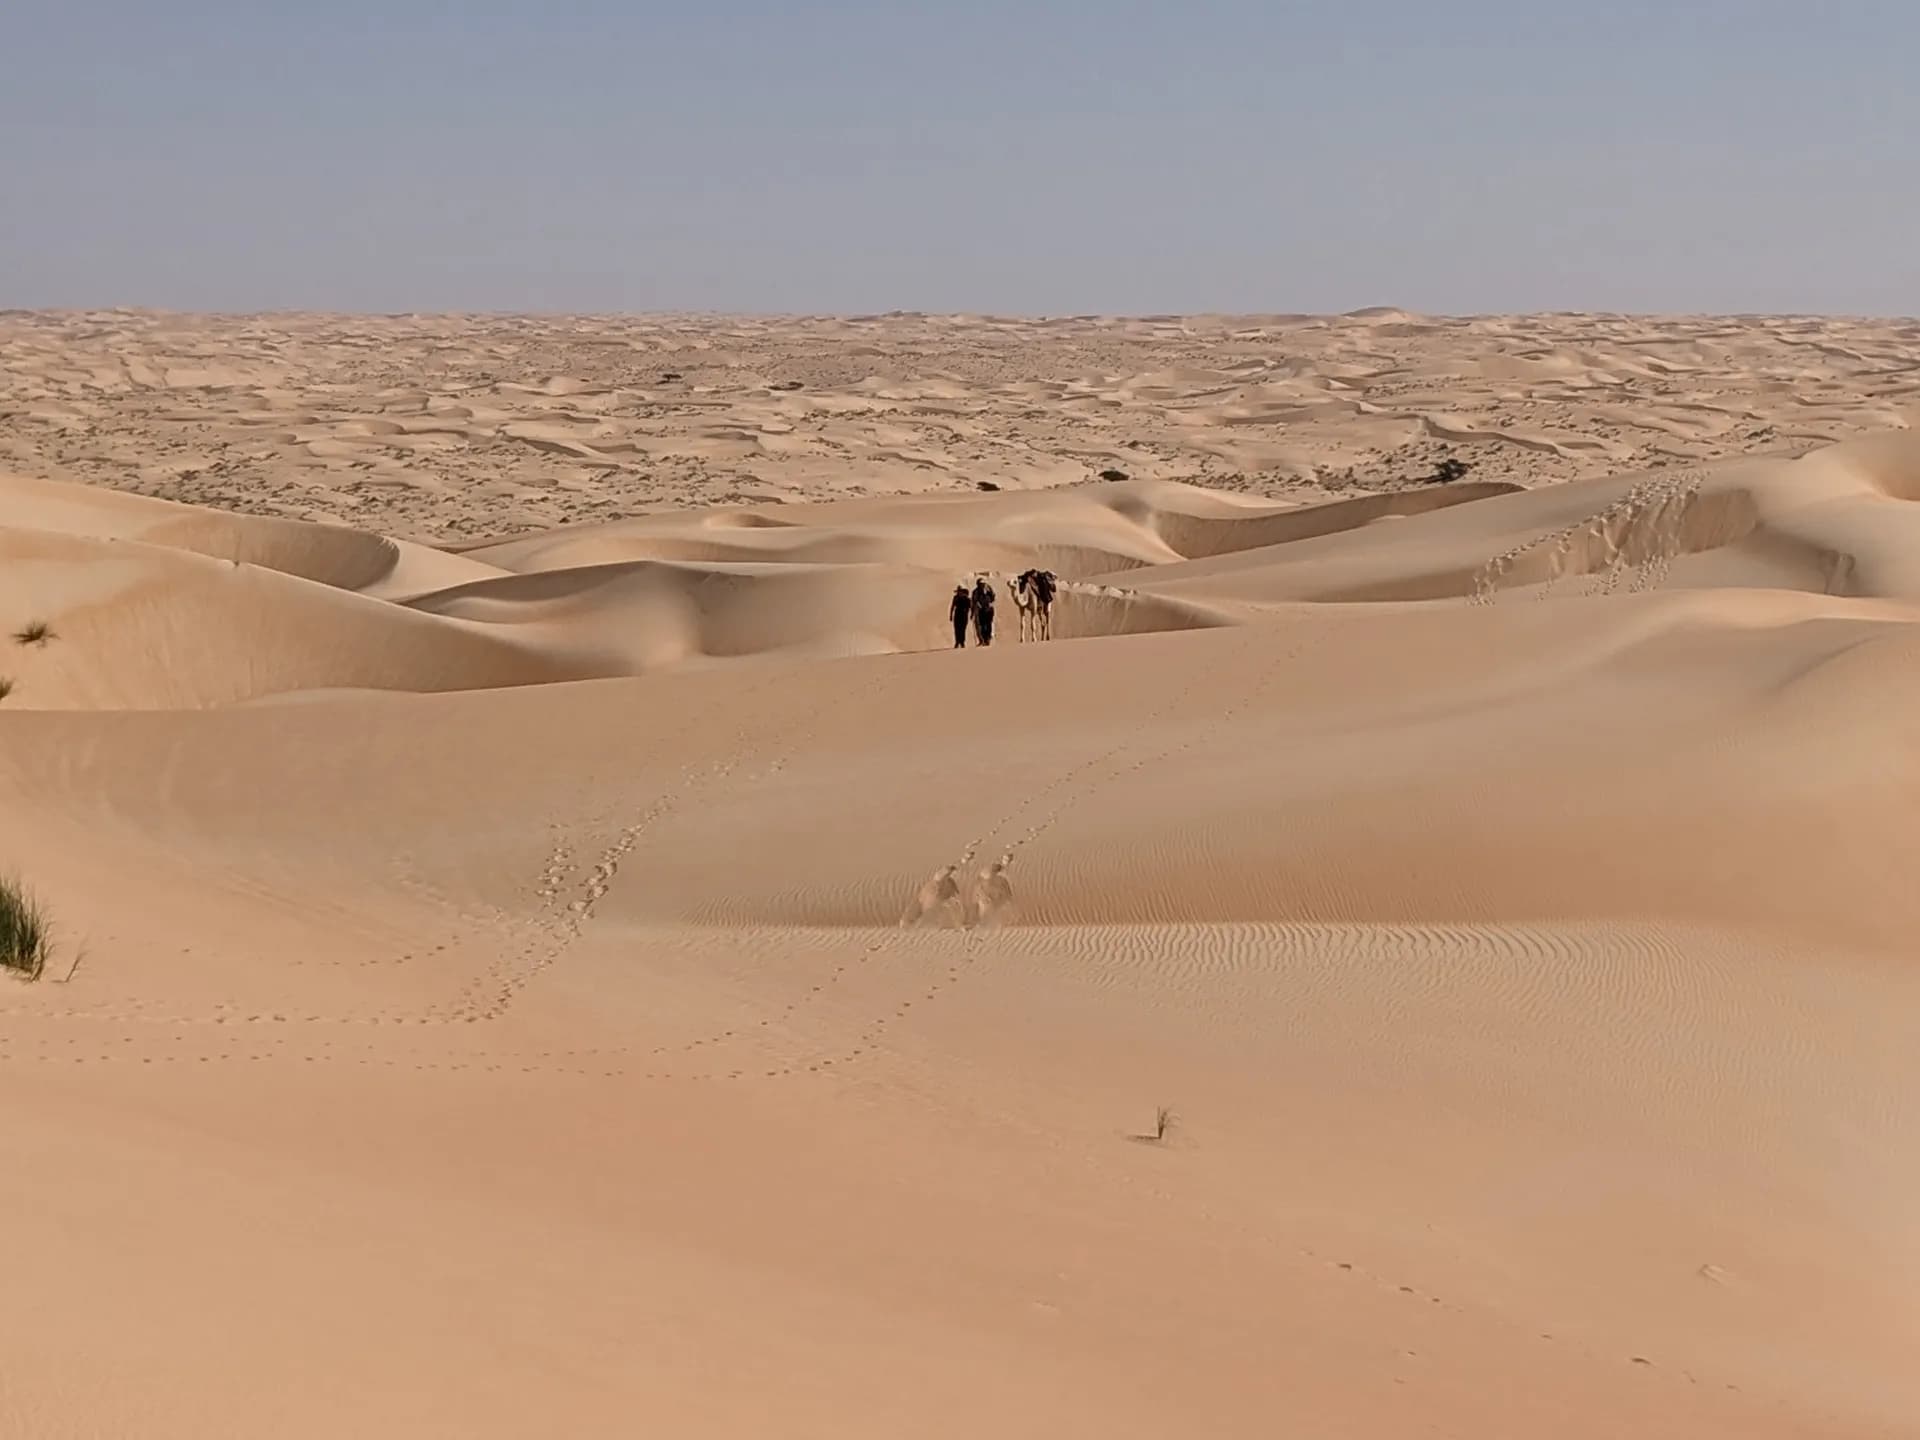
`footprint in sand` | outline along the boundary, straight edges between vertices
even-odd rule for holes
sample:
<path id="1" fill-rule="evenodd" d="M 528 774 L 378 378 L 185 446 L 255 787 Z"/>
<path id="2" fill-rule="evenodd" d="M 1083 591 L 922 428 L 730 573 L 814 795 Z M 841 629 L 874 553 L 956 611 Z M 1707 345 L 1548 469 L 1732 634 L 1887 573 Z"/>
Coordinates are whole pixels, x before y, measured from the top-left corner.
<path id="1" fill-rule="evenodd" d="M 1012 857 L 1004 854 L 999 861 L 974 877 L 968 888 L 964 910 L 967 927 L 991 925 L 1005 920 L 1013 902 L 1013 890 L 1006 873 Z"/>
<path id="2" fill-rule="evenodd" d="M 921 887 L 899 922 L 903 928 L 936 924 L 948 921 L 958 907 L 960 889 L 956 874 L 957 866 L 949 865 L 932 875 Z"/>

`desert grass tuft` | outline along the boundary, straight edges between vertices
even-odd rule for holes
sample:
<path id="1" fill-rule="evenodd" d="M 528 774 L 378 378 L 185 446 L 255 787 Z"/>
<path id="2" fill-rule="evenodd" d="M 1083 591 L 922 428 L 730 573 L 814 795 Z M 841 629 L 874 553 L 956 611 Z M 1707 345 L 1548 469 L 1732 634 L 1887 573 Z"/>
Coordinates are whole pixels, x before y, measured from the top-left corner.
<path id="1" fill-rule="evenodd" d="M 44 911 L 38 901 L 14 879 L 0 876 L 0 967 L 30 981 L 39 980 L 44 970 L 50 945 L 48 923 Z"/>
<path id="2" fill-rule="evenodd" d="M 35 645 L 44 645 L 47 641 L 56 637 L 49 624 L 42 620 L 31 621 L 13 634 L 15 641 L 22 646 Z"/>
<path id="3" fill-rule="evenodd" d="M 12 692 L 14 688 L 14 682 L 9 678 L 0 675 L 0 700 L 5 700 Z"/>

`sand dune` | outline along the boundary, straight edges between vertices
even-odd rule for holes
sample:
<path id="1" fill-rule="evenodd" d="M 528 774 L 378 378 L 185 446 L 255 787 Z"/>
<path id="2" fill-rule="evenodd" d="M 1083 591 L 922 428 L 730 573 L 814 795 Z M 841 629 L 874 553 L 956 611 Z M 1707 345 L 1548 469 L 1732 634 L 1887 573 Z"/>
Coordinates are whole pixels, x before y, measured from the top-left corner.
<path id="1" fill-rule="evenodd" d="M 1894 324 L 1528 317 L 1444 321 L 1384 309 L 1336 319 L 592 321 L 4 317 L 12 465 L 0 493 L 0 870 L 31 883 L 57 930 L 45 979 L 0 978 L 0 1203 L 19 1236 L 0 1306 L 0 1435 L 1401 1436 L 1901 1437 L 1919 1413 L 1920 1142 L 1910 829 L 1920 796 L 1920 449 L 1883 393 L 1920 335 Z M 1335 483 L 1324 457 L 1433 420 L 1481 463 L 1456 484 Z M 1001 587 L 1000 644 L 953 654 L 945 612 L 954 583 L 984 572 Z M 1054 644 L 1020 644 L 1004 576 L 1037 564 L 1060 574 Z M 1253 484 L 1192 457 L 1238 443 L 1319 457 L 1309 478 Z M 1810 396 L 1833 445 L 1753 435 Z M 751 485 L 729 468 L 757 436 L 800 437 Z M 46 478 L 54 474 L 238 501 L 245 514 Z M 690 483 L 627 468 L 638 455 L 712 468 Z M 170 433 L 202 463 L 161 474 Z"/>
<path id="2" fill-rule="evenodd" d="M 332 522 L 434 543 L 630 516 L 651 508 L 968 490 L 983 480 L 1013 491 L 1069 485 L 1106 471 L 1298 500 L 1335 498 L 1415 484 L 1445 455 L 1474 466 L 1473 479 L 1530 485 L 1799 449 L 1905 425 L 1920 397 L 1920 330 L 1909 322 L 1780 317 L 1512 316 L 1441 318 L 1390 310 L 1335 317 L 1012 318 L 902 315 L 846 318 L 178 316 L 131 311 L 0 315 L 0 467 L 255 513 Z"/>

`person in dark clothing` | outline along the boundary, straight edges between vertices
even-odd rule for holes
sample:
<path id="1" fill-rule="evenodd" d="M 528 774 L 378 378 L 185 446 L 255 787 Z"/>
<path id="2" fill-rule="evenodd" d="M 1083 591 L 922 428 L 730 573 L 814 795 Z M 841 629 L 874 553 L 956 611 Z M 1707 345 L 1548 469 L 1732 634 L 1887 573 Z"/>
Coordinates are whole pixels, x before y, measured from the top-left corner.
<path id="1" fill-rule="evenodd" d="M 994 592 L 983 577 L 976 581 L 972 594 L 972 609 L 973 621 L 978 644 L 983 647 L 990 645 L 993 633 L 995 598 Z"/>
<path id="2" fill-rule="evenodd" d="M 966 586 L 956 585 L 950 605 L 950 617 L 953 627 L 955 648 L 964 648 L 968 624 L 971 616 L 972 604 Z"/>

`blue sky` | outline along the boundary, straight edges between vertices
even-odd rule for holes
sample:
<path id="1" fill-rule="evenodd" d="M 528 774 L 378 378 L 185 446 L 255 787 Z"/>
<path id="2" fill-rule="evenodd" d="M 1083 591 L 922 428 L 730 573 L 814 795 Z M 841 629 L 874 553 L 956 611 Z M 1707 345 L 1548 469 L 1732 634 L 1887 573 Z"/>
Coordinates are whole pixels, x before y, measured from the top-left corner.
<path id="1" fill-rule="evenodd" d="M 1191 0 L 1184 4 L 1078 0 L 792 0 L 305 3 L 271 0 L 7 0 L 0 31 L 10 61 L 0 95 L 0 306 L 133 304 L 195 309 L 1157 312 L 1337 310 L 1384 303 L 1441 313 L 1544 308 L 1920 313 L 1919 4 L 1908 0 L 1615 0 L 1604 4 L 1506 0 Z"/>

